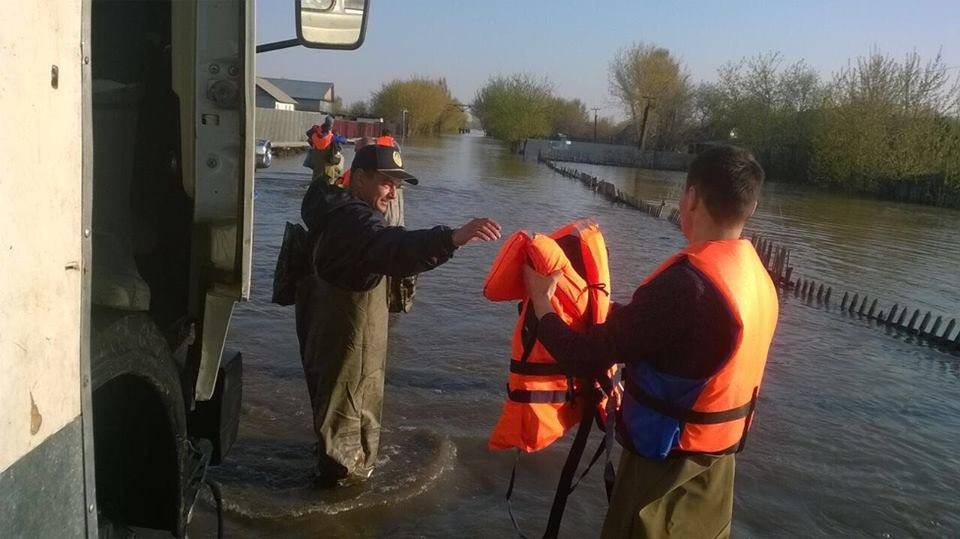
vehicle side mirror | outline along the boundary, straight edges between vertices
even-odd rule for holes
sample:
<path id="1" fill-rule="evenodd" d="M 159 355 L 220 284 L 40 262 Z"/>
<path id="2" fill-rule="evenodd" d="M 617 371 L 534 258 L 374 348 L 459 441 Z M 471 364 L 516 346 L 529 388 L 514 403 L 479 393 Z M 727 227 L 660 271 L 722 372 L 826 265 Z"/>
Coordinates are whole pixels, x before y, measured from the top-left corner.
<path id="1" fill-rule="evenodd" d="M 309 48 L 354 50 L 362 45 L 365 35 L 365 29 L 369 11 L 369 0 L 296 0 L 297 37 L 301 44 Z"/>

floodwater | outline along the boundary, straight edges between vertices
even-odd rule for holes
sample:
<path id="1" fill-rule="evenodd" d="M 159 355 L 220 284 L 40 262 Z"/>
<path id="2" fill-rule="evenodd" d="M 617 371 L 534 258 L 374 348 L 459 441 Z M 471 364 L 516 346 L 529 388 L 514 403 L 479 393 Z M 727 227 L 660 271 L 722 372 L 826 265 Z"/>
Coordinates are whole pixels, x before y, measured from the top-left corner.
<path id="1" fill-rule="evenodd" d="M 392 318 L 386 385 L 382 464 L 366 486 L 320 495 L 308 486 L 312 428 L 294 328 L 293 309 L 269 304 L 273 269 L 285 220 L 295 221 L 309 179 L 298 156 L 277 159 L 257 178 L 253 296 L 235 311 L 227 347 L 244 353 L 244 395 L 239 440 L 225 465 L 213 473 L 225 485 L 228 536 L 516 537 L 503 498 L 515 454 L 488 452 L 485 441 L 502 407 L 515 305 L 490 303 L 481 297 L 481 283 L 499 245 L 472 245 L 461 249 L 450 263 L 421 276 L 413 312 Z M 784 299 L 756 419 L 746 451 L 738 456 L 734 534 L 741 537 L 958 536 L 960 527 L 960 358 L 884 332 L 861 320 L 805 305 L 791 296 Z M 611 256 L 614 300 L 626 301 L 641 278 L 684 243 L 676 226 L 625 207 L 618 207 L 543 166 L 521 160 L 493 141 L 469 135 L 405 143 L 404 164 L 422 178 L 421 185 L 405 190 L 408 228 L 461 223 L 474 216 L 493 215 L 508 234 L 519 228 L 547 233 L 575 218 L 593 217 L 605 232 Z M 950 316 L 960 314 L 960 212 L 840 197 L 769 184 L 753 228 L 791 247 L 796 270 L 807 277 Z M 521 459 L 512 506 L 525 532 L 536 537 L 542 532 L 569 440 Z M 561 536 L 596 537 L 606 509 L 600 472 L 596 469 L 570 498 Z M 645 199 L 676 200 L 683 174 L 573 165 L 623 186 Z"/>

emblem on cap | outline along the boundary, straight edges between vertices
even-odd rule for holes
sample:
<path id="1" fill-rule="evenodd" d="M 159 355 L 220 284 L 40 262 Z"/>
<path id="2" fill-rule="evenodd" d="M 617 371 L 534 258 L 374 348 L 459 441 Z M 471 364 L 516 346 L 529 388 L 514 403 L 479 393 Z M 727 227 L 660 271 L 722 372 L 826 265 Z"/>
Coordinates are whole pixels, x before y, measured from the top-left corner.
<path id="1" fill-rule="evenodd" d="M 393 160 L 394 162 L 397 167 L 402 167 L 402 160 L 399 151 L 394 151 L 392 155 Z"/>

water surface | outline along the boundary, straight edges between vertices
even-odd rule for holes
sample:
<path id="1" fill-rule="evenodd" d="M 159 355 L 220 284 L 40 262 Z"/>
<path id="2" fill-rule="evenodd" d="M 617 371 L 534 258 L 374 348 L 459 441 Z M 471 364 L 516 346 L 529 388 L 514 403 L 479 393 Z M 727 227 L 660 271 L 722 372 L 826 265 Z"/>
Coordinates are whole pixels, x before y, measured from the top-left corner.
<path id="1" fill-rule="evenodd" d="M 737 537 L 956 536 L 960 533 L 960 359 L 885 333 L 862 321 L 809 307 L 790 297 L 784 299 L 756 421 L 746 451 L 738 457 L 734 529 Z M 515 305 L 487 303 L 480 294 L 482 280 L 499 246 L 479 245 L 462 249 L 450 263 L 422 276 L 413 311 L 392 320 L 384 416 L 387 475 L 414 470 L 424 489 L 399 488 L 396 500 L 389 497 L 395 477 L 374 476 L 365 492 L 383 502 L 326 514 L 256 520 L 231 518 L 227 531 L 233 535 L 495 537 L 515 536 L 502 499 L 515 455 L 487 452 L 486 439 L 501 410 Z M 577 217 L 594 217 L 606 233 L 611 257 L 614 300 L 627 301 L 636 283 L 684 243 L 674 225 L 610 203 L 543 166 L 520 160 L 495 142 L 469 135 L 405 143 L 404 162 L 423 182 L 406 190 L 407 226 L 457 225 L 474 216 L 492 215 L 508 233 L 518 228 L 546 233 Z M 795 264 L 805 276 L 946 314 L 959 314 L 960 212 L 847 198 L 770 184 L 752 227 L 793 247 Z M 294 329 L 293 310 L 269 304 L 270 286 L 284 221 L 297 219 L 308 176 L 296 156 L 278 159 L 257 180 L 253 298 L 235 311 L 228 347 L 244 352 L 244 400 L 240 440 L 232 458 L 243 464 L 223 469 L 227 482 L 247 487 L 245 503 L 276 506 L 304 471 L 285 463 L 310 448 L 312 429 Z M 567 446 L 566 442 L 522 459 L 513 506 L 526 532 L 537 537 L 542 532 Z M 569 500 L 562 536 L 596 537 L 606 509 L 600 473 L 593 473 Z M 634 190 L 641 198 L 673 200 L 679 193 L 682 174 L 573 165 Z"/>

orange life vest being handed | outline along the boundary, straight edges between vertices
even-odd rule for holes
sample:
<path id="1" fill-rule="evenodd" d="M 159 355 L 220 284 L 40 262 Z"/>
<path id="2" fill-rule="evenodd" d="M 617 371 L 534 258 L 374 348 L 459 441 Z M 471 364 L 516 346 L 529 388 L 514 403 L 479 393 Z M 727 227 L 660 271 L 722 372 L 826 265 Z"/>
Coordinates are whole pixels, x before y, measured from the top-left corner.
<path id="1" fill-rule="evenodd" d="M 691 245 L 669 259 L 645 280 L 644 285 L 682 259 L 686 259 L 717 288 L 740 329 L 733 352 L 717 373 L 702 379 L 682 378 L 662 373 L 643 361 L 628 364 L 623 372 L 625 390 L 619 416 L 626 446 L 644 457 L 659 459 L 672 454 L 695 453 L 719 454 L 736 452 L 741 448 L 751 421 L 768 353 L 778 318 L 778 301 L 775 286 L 750 242 L 745 240 L 704 242 Z"/>
<path id="2" fill-rule="evenodd" d="M 548 236 L 536 234 L 533 238 L 520 230 L 507 240 L 496 257 L 484 284 L 484 296 L 491 301 L 527 300 L 523 277 L 523 267 L 527 262 L 540 274 L 562 273 L 551 303 L 562 320 L 576 331 L 584 332 L 590 325 L 604 322 L 608 313 L 610 281 L 606 247 L 600 228 L 590 220 L 574 221 Z M 582 420 L 585 401 L 578 394 L 585 389 L 593 390 L 593 381 L 573 381 L 562 372 L 554 359 L 536 339 L 535 330 L 536 318 L 528 301 L 523 301 L 512 339 L 508 395 L 499 421 L 492 432 L 489 442 L 490 449 L 518 448 L 525 452 L 537 451 L 553 443 Z"/>
<path id="3" fill-rule="evenodd" d="M 396 147 L 396 142 L 393 136 L 388 135 L 384 135 L 376 138 L 376 144 L 378 145 L 392 147 Z"/>
<path id="4" fill-rule="evenodd" d="M 312 147 L 317 150 L 323 150 L 330 146 L 334 137 L 332 131 L 328 131 L 325 135 L 321 133 L 319 129 L 313 129 L 310 142 Z"/>

